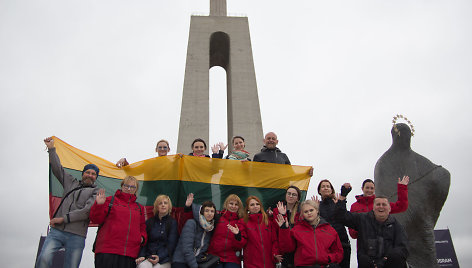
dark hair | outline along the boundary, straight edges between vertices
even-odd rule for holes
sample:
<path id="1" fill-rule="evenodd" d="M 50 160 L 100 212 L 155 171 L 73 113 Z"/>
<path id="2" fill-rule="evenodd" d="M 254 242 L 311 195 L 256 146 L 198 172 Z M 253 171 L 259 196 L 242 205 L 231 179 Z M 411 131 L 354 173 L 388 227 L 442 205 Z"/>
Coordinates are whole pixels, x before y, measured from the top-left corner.
<path id="1" fill-rule="evenodd" d="M 374 180 L 368 179 L 367 179 L 363 181 L 362 186 L 362 190 L 364 188 L 365 184 L 369 182 L 373 184 L 374 184 L 374 185 L 375 187 L 375 183 L 372 181 Z"/>
<path id="2" fill-rule="evenodd" d="M 296 186 L 292 185 L 288 187 L 287 190 L 291 188 L 295 189 L 297 192 L 298 201 L 300 201 L 301 197 L 301 190 Z"/>
<path id="3" fill-rule="evenodd" d="M 204 213 L 204 208 L 207 207 L 211 207 L 215 209 L 215 214 L 216 212 L 216 208 L 215 204 L 211 201 L 206 201 L 204 202 L 203 202 L 200 210 L 200 214 L 203 215 Z"/>
<path id="4" fill-rule="evenodd" d="M 197 142 L 202 142 L 204 145 L 205 149 L 207 149 L 207 147 L 206 143 L 203 139 L 199 138 L 197 138 L 192 142 L 191 147 L 193 151 L 194 144 Z"/>
<path id="5" fill-rule="evenodd" d="M 332 191 L 331 196 L 330 194 L 330 198 L 334 198 L 335 196 L 335 191 L 333 186 L 329 180 L 327 179 L 323 179 L 325 180 L 321 180 L 318 185 L 317 190 L 319 195 L 320 194 L 321 196 L 320 190 L 321 188 L 321 184 L 324 182 L 328 182 Z"/>
<path id="6" fill-rule="evenodd" d="M 232 142 L 234 145 L 234 140 L 237 138 L 241 139 L 244 143 L 245 139 L 241 136 L 235 136 L 232 138 Z"/>

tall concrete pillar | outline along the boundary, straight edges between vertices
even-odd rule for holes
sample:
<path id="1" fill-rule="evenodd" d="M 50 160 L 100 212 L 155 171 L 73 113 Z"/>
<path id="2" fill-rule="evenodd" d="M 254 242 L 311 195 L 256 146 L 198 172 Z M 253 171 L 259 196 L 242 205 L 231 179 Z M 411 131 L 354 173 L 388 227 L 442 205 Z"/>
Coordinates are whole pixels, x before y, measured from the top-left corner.
<path id="1" fill-rule="evenodd" d="M 185 72 L 177 153 L 187 153 L 191 151 L 190 144 L 197 137 L 209 142 L 209 69 L 214 66 L 220 66 L 226 70 L 227 80 L 227 104 L 228 144 L 234 135 L 244 136 L 246 143 L 246 150 L 253 155 L 261 150 L 263 136 L 260 111 L 250 37 L 247 17 L 226 17 L 226 0 L 210 0 L 210 16 L 192 16 L 191 19 Z"/>

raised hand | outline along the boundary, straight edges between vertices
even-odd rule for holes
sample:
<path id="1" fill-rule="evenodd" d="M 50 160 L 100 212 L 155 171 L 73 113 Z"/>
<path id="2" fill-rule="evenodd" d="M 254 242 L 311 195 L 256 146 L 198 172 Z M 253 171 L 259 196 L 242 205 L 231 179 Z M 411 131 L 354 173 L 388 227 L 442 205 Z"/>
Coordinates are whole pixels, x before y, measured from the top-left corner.
<path id="1" fill-rule="evenodd" d="M 288 225 L 283 215 L 279 214 L 278 214 L 276 219 L 275 220 L 279 227 L 283 227 L 282 226 L 285 222 L 287 227 L 288 227 Z"/>
<path id="2" fill-rule="evenodd" d="M 273 215 L 273 212 L 270 206 L 266 211 L 266 212 L 269 217 Z"/>
<path id="3" fill-rule="evenodd" d="M 218 145 L 220 150 L 225 151 L 225 149 L 226 149 L 228 145 L 226 145 L 222 142 L 219 142 Z"/>
<path id="4" fill-rule="evenodd" d="M 218 144 L 216 144 L 211 147 L 213 153 L 215 154 L 219 152 L 219 148 Z"/>
<path id="5" fill-rule="evenodd" d="M 235 226 L 233 226 L 230 224 L 228 224 L 227 227 L 232 233 L 236 235 L 237 234 L 239 233 L 239 229 L 236 223 Z"/>
<path id="6" fill-rule="evenodd" d="M 190 207 L 192 204 L 194 199 L 194 195 L 193 193 L 189 193 L 186 200 L 185 205 L 186 207 Z"/>
<path id="7" fill-rule="evenodd" d="M 106 198 L 105 193 L 105 189 L 101 188 L 101 190 L 100 188 L 96 197 L 96 203 L 99 205 L 101 205 L 105 203 Z"/>
<path id="8" fill-rule="evenodd" d="M 311 197 L 311 201 L 312 200 L 318 203 L 318 206 L 320 204 L 320 200 L 318 196 L 314 195 Z"/>
<path id="9" fill-rule="evenodd" d="M 398 184 L 408 185 L 409 181 L 409 176 L 404 175 L 402 179 L 398 178 Z"/>
<path id="10" fill-rule="evenodd" d="M 312 177 L 314 173 L 314 169 L 315 168 L 311 167 L 308 174 L 311 178 Z"/>
<path id="11" fill-rule="evenodd" d="M 129 165 L 128 160 L 127 162 L 126 158 L 121 158 L 116 164 L 117 167 L 121 168 L 121 167 Z"/>
<path id="12" fill-rule="evenodd" d="M 285 215 L 286 213 L 286 206 L 280 201 L 277 203 L 277 207 L 279 214 Z"/>
<path id="13" fill-rule="evenodd" d="M 48 137 L 44 139 L 44 142 L 48 149 L 50 149 L 54 148 L 54 141 L 52 137 Z"/>
<path id="14" fill-rule="evenodd" d="M 346 197 L 352 189 L 351 185 L 349 184 L 351 183 L 344 183 L 341 188 L 341 196 L 342 196 Z"/>

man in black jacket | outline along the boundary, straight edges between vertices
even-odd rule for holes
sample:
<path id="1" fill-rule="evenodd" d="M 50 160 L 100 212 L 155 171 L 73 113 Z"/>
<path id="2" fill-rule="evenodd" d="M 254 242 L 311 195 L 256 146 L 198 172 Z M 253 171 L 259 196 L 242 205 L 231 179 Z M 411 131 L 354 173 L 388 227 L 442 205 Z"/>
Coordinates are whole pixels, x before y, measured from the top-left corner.
<path id="1" fill-rule="evenodd" d="M 406 259 L 408 256 L 406 232 L 403 227 L 395 218 L 390 215 L 390 204 L 387 198 L 383 196 L 377 196 L 374 201 L 373 210 L 367 213 L 352 213 L 346 210 L 346 196 L 350 190 L 343 186 L 341 190 L 341 195 L 336 205 L 335 214 L 336 218 L 345 225 L 358 231 L 358 248 L 357 252 L 358 262 L 358 267 L 372 267 L 382 268 L 393 267 L 397 268 L 406 267 Z"/>
<path id="2" fill-rule="evenodd" d="M 265 135 L 264 141 L 264 145 L 260 152 L 255 155 L 253 161 L 260 162 L 274 163 L 281 164 L 286 164 L 290 165 L 291 164 L 289 159 L 285 153 L 282 153 L 280 149 L 276 147 L 278 143 L 277 135 L 273 132 L 270 132 Z"/>

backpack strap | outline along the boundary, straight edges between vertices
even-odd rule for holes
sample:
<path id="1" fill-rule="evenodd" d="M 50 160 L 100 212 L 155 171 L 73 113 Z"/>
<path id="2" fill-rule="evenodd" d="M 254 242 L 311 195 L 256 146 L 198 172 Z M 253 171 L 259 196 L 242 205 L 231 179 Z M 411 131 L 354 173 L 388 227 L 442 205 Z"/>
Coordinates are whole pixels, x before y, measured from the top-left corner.
<path id="1" fill-rule="evenodd" d="M 53 217 L 54 219 L 56 215 L 66 198 L 73 192 L 77 190 L 79 190 L 85 188 L 90 188 L 93 186 L 85 186 L 81 185 L 71 190 L 64 195 L 64 197 L 62 197 L 61 201 L 54 214 L 53 213 Z"/>
<path id="2" fill-rule="evenodd" d="M 102 224 L 99 225 L 97 231 L 95 239 L 93 244 L 92 251 L 93 252 L 95 253 L 95 250 L 97 238 L 100 230 L 109 214 L 111 209 L 112 208 L 115 197 L 115 195 L 113 195 L 109 204 L 108 207 L 107 213 L 104 220 Z"/>

